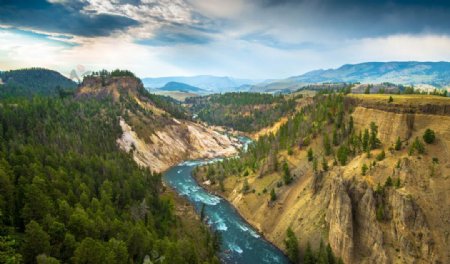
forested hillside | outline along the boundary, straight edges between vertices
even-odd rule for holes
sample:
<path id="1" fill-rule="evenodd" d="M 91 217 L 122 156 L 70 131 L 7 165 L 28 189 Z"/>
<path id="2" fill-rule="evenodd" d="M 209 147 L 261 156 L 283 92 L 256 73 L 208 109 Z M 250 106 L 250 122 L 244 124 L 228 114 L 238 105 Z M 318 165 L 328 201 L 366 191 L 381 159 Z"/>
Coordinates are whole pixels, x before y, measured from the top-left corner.
<path id="1" fill-rule="evenodd" d="M 412 95 L 374 94 L 350 95 L 325 90 L 315 96 L 313 104 L 304 107 L 291 117 L 272 134 L 262 135 L 238 157 L 197 168 L 195 175 L 205 188 L 219 193 L 234 205 L 242 215 L 270 240 L 285 251 L 294 263 L 336 263 L 332 252 L 346 263 L 388 263 L 398 261 L 402 263 L 416 263 L 446 262 L 448 243 L 446 238 L 448 215 L 448 209 L 434 210 L 437 203 L 448 205 L 450 200 L 443 198 L 448 191 L 448 158 L 441 153 L 447 153 L 449 148 L 449 99 L 438 95 Z M 319 243 L 322 239 L 327 242 Z"/>
<path id="2" fill-rule="evenodd" d="M 35 95 L 58 95 L 62 93 L 66 93 L 72 91 L 76 88 L 77 84 L 71 80 L 65 77 L 58 72 L 41 68 L 31 68 L 27 69 L 13 70 L 4 72 L 0 72 L 0 78 L 3 83 L 2 85 L 0 81 L 0 98 L 25 97 L 31 97 Z"/>
<path id="3" fill-rule="evenodd" d="M 299 98 L 288 98 L 282 95 L 276 95 L 252 93 L 243 93 L 232 93 L 218 94 L 202 97 L 187 98 L 186 103 L 191 105 L 192 112 L 198 115 L 198 118 L 210 124 L 230 127 L 237 130 L 245 132 L 254 132 L 271 125 L 282 117 L 289 113 L 294 111 L 296 105 L 295 100 Z"/>
<path id="4" fill-rule="evenodd" d="M 139 167 L 133 160 L 132 156 L 120 150 L 115 141 L 123 134 L 119 122 L 119 116 L 123 115 L 130 103 L 125 101 L 119 104 L 108 98 L 59 98 L 38 97 L 34 98 L 1 102 L 0 109 L 0 263 L 143 263 L 145 259 L 155 262 L 162 258 L 167 263 L 218 263 L 215 253 L 219 244 L 218 239 L 199 223 L 189 228 L 184 227 L 186 220 L 174 215 L 174 204 L 161 185 L 161 175 Z"/>

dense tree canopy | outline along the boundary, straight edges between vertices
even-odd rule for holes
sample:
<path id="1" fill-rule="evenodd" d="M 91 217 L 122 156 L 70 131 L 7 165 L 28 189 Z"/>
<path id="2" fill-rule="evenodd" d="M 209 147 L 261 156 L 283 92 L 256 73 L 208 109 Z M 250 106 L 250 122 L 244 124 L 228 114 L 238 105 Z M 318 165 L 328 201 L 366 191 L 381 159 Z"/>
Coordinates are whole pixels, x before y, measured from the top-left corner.
<path id="1" fill-rule="evenodd" d="M 138 167 L 129 154 L 119 150 L 115 141 L 122 134 L 118 118 L 123 112 L 122 106 L 109 100 L 93 100 L 77 101 L 73 99 L 45 98 L 36 97 L 30 100 L 2 103 L 0 107 L 0 263 L 15 263 L 21 259 L 28 263 L 36 263 L 38 259 L 50 263 L 58 260 L 62 263 L 106 263 L 142 263 L 146 255 L 153 257 L 152 252 L 156 252 L 161 256 L 165 255 L 168 263 L 184 263 L 217 261 L 215 254 L 216 247 L 210 242 L 212 235 L 205 229 L 195 236 L 188 235 L 190 231 L 182 228 L 179 218 L 174 215 L 172 199 L 162 198 L 161 175 Z"/>
<path id="2" fill-rule="evenodd" d="M 62 92 L 72 91 L 76 88 L 77 84 L 59 73 L 54 71 L 40 68 L 31 68 L 27 69 L 13 70 L 4 72 L 0 72 L 0 99 L 18 97 L 31 97 L 35 95 L 57 95 Z"/>
<path id="3" fill-rule="evenodd" d="M 295 98 L 288 99 L 282 95 L 277 95 L 240 92 L 242 93 L 232 93 L 218 94 L 202 97 L 189 98 L 185 101 L 192 106 L 192 112 L 197 115 L 202 120 L 211 124 L 230 127 L 240 131 L 249 132 L 257 131 L 264 127 L 270 126 L 275 122 L 288 113 L 295 111 Z"/>

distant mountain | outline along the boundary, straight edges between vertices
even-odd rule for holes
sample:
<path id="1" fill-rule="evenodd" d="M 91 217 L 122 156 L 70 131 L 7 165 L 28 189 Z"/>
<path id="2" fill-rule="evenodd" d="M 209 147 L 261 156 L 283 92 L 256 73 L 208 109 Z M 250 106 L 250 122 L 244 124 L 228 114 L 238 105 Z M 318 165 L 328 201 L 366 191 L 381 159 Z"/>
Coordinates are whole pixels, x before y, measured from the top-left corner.
<path id="1" fill-rule="evenodd" d="M 176 91 L 188 93 L 202 93 L 209 92 L 205 90 L 191 85 L 179 82 L 169 82 L 162 87 L 158 88 L 158 90 L 171 91 Z"/>
<path id="2" fill-rule="evenodd" d="M 208 91 L 211 93 L 224 92 L 237 91 L 241 91 L 241 89 L 249 89 L 248 85 L 256 84 L 259 80 L 243 79 L 238 79 L 230 77 L 223 77 L 205 75 L 186 77 L 179 76 L 171 77 L 147 78 L 142 78 L 145 87 L 150 88 L 159 88 L 164 86 L 170 82 L 175 82 L 182 83 L 197 87 Z"/>
<path id="3" fill-rule="evenodd" d="M 424 84 L 431 85 L 438 88 L 450 85 L 450 62 L 418 62 L 412 61 L 410 62 L 371 62 L 356 64 L 346 64 L 336 69 L 320 70 L 311 71 L 302 75 L 289 78 L 256 85 L 251 88 L 251 91 L 257 91 L 272 92 L 285 89 L 295 90 L 309 84 L 318 83 L 343 83 L 341 82 L 353 83 L 357 82 L 364 83 L 379 83 L 388 82 L 396 84 L 412 85 Z"/>
<path id="4" fill-rule="evenodd" d="M 55 71 L 41 68 L 30 68 L 28 69 L 12 70 L 10 71 L 0 72 L 0 98 L 19 96 L 29 97 L 35 95 L 57 95 L 60 89 L 74 89 L 78 86 L 76 83 Z"/>

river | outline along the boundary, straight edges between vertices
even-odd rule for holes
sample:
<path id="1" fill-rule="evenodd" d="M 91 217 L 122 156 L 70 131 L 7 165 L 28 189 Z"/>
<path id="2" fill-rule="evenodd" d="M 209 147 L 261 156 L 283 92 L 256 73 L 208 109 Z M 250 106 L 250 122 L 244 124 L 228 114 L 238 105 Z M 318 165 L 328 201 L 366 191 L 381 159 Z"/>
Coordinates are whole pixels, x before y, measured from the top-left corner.
<path id="1" fill-rule="evenodd" d="M 223 263 L 240 263 L 244 264 L 261 263 L 290 263 L 283 253 L 263 238 L 241 217 L 233 206 L 227 201 L 217 196 L 211 194 L 201 187 L 192 176 L 192 171 L 196 166 L 210 162 L 214 162 L 214 160 L 198 160 L 196 161 L 186 161 L 168 170 L 163 176 L 163 181 L 174 189 L 174 190 L 193 204 L 197 213 L 200 213 L 202 205 L 205 204 L 205 218 L 212 229 L 219 231 L 222 237 L 222 241 L 220 257 Z M 246 148 L 246 144 L 244 144 L 244 149 Z"/>

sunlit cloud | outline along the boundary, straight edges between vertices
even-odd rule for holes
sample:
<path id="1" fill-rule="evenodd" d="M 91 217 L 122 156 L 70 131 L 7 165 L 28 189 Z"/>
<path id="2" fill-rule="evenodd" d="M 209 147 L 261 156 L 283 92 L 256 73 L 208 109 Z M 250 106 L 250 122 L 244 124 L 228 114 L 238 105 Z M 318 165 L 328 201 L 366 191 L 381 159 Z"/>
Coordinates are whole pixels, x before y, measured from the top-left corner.
<path id="1" fill-rule="evenodd" d="M 136 72 L 140 77 L 155 76 L 209 74 L 257 78 L 277 78 L 295 75 L 319 68 L 337 67 L 343 64 L 370 61 L 414 60 L 429 61 L 450 60 L 450 22 L 448 18 L 450 5 L 440 1 L 425 3 L 414 1 L 370 1 L 363 4 L 359 1 L 337 1 L 331 0 L 309 1 L 231 0 L 227 1 L 175 0 L 73 0 L 37 0 L 32 3 L 24 0 L 8 1 L 2 2 L 0 10 L 0 69 L 36 66 L 47 67 L 67 73 L 80 63 L 90 70 L 121 68 L 127 68 Z"/>

